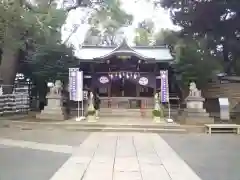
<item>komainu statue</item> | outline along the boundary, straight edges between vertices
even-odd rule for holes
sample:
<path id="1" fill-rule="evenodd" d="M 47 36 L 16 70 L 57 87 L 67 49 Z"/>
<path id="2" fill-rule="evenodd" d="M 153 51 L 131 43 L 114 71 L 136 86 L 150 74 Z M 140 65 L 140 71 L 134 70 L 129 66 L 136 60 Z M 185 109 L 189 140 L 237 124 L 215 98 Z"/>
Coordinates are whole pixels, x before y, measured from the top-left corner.
<path id="1" fill-rule="evenodd" d="M 201 97 L 201 91 L 197 89 L 196 84 L 195 82 L 191 82 L 189 86 L 189 96 L 192 97 Z"/>
<path id="2" fill-rule="evenodd" d="M 60 80 L 56 80 L 54 85 L 55 86 L 51 87 L 50 92 L 51 95 L 61 95 L 62 87 L 63 84 L 62 83 Z"/>

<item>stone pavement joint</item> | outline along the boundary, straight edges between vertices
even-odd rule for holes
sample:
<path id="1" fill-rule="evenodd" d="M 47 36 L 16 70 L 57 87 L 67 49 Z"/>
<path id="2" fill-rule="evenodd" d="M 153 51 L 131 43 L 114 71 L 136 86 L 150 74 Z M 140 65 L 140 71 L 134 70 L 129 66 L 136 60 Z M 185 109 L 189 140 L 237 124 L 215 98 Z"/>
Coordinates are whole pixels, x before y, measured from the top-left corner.
<path id="1" fill-rule="evenodd" d="M 175 152 L 159 135 L 155 134 L 129 133 L 103 133 L 99 132 L 97 133 L 92 133 L 87 140 L 84 141 L 67 161 L 53 176 L 50 180 L 64 180 L 68 179 L 75 180 L 95 180 L 99 179 L 110 180 L 189 180 L 201 180 L 194 172 Z"/>
<path id="2" fill-rule="evenodd" d="M 201 180 L 201 178 L 185 163 L 169 145 L 158 135 L 154 134 L 153 136 L 152 134 L 152 142 L 155 150 L 157 154 L 161 160 L 165 168 L 170 176 L 172 180 Z"/>
<path id="3" fill-rule="evenodd" d="M 85 175 L 96 152 L 99 146 L 99 144 L 101 136 L 98 135 L 98 133 L 93 133 L 87 140 L 83 142 L 74 153 L 63 165 L 52 177 L 50 180 L 64 180 L 68 179 L 75 180 L 80 180 L 84 179 L 84 175 Z"/>
<path id="4" fill-rule="evenodd" d="M 29 141 L 17 140 L 8 139 L 4 138 L 0 138 L 0 145 L 10 146 L 14 147 L 27 148 L 36 150 L 49 151 L 59 153 L 72 154 L 73 150 L 73 148 L 72 146 L 64 145 L 49 144 L 33 142 Z"/>

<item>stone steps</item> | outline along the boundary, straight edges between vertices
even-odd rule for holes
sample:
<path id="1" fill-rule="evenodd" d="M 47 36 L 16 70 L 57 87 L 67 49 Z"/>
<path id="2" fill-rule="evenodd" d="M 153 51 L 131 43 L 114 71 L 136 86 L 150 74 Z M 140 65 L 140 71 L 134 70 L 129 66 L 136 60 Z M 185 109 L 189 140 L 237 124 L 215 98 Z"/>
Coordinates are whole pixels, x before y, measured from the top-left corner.
<path id="1" fill-rule="evenodd" d="M 107 109 L 100 109 L 100 111 L 99 115 L 102 117 L 140 117 L 138 118 L 144 117 L 151 118 L 152 116 L 152 109 L 141 109 L 143 110 L 137 109 L 111 109 L 105 108 Z M 178 114 L 178 110 L 174 109 L 172 109 L 171 112 L 171 116 L 174 117 Z M 164 115 L 167 116 L 168 116 L 168 109 L 164 109 Z"/>
<path id="2" fill-rule="evenodd" d="M 5 122 L 5 125 L 9 125 L 7 126 L 13 128 L 18 128 L 23 130 L 42 129 L 52 130 L 53 129 L 58 129 L 70 131 L 78 131 L 97 132 L 101 131 L 102 132 L 133 132 L 156 133 L 187 133 L 191 132 L 196 133 L 202 133 L 205 129 L 201 126 L 183 126 L 178 124 L 156 123 L 149 121 L 149 123 L 141 124 L 141 122 L 133 122 L 133 124 L 128 123 L 122 124 L 110 122 L 110 123 L 99 120 L 99 122 L 93 123 L 89 123 L 86 121 L 80 122 L 72 121 L 66 122 L 68 123 L 62 122 L 33 122 L 9 121 Z"/>
<path id="3" fill-rule="evenodd" d="M 178 133 L 178 134 L 182 133 L 186 133 L 188 132 L 184 129 L 176 129 L 158 128 L 142 128 L 124 127 L 79 127 L 71 129 L 68 128 L 67 130 L 81 131 L 94 132 L 98 131 L 105 132 L 136 132 L 153 133 Z"/>
<path id="4" fill-rule="evenodd" d="M 120 109 L 114 108 L 101 108 L 99 114 L 100 118 L 125 118 L 133 120 L 137 118 L 138 119 L 152 119 L 152 109 L 128 109 L 118 108 Z M 172 119 L 176 119 L 178 115 L 178 109 L 171 109 L 171 117 Z M 77 111 L 71 111 L 70 119 L 71 118 L 73 118 L 77 116 Z M 168 117 L 168 109 L 164 109 L 164 116 L 167 117 Z"/>

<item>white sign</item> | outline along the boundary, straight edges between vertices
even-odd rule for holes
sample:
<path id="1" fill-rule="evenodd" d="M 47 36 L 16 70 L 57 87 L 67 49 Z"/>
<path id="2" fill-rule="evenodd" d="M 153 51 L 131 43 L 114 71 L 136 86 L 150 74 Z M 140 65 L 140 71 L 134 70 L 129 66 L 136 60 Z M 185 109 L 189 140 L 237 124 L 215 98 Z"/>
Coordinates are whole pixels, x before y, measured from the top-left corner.
<path id="1" fill-rule="evenodd" d="M 222 105 L 229 106 L 229 103 L 228 98 L 219 98 L 219 102 L 220 106 Z"/>
<path id="2" fill-rule="evenodd" d="M 77 78 L 76 92 L 77 90 L 76 95 L 76 101 L 82 101 L 83 99 L 83 72 L 81 71 L 77 71 L 76 78 L 77 76 L 76 80 Z"/>
<path id="3" fill-rule="evenodd" d="M 77 73 L 79 70 L 79 68 L 69 68 L 69 90 L 70 100 L 76 101 L 77 91 L 77 85 L 76 87 L 77 83 Z"/>
<path id="4" fill-rule="evenodd" d="M 220 112 L 220 118 L 223 120 L 230 120 L 229 106 L 229 102 L 228 98 L 219 98 Z"/>
<path id="5" fill-rule="evenodd" d="M 104 76 L 101 76 L 99 79 L 100 83 L 105 84 L 109 82 L 109 81 L 108 77 Z"/>
<path id="6" fill-rule="evenodd" d="M 144 86 L 148 84 L 148 79 L 145 77 L 141 77 L 139 80 L 139 84 Z"/>

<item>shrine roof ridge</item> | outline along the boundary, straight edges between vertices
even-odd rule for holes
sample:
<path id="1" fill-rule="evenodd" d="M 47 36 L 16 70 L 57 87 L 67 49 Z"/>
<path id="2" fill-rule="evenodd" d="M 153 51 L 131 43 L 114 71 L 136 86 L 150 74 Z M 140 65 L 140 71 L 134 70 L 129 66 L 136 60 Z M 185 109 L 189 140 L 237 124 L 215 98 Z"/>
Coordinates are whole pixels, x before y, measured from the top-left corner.
<path id="1" fill-rule="evenodd" d="M 174 59 L 173 58 L 168 47 L 166 46 L 136 46 L 132 47 L 128 45 L 128 44 L 125 38 L 119 45 L 115 46 L 94 46 L 90 45 L 86 46 L 83 46 L 77 51 L 76 56 L 80 59 L 85 59 L 83 60 L 90 59 L 94 60 L 93 59 L 97 60 L 106 59 L 113 57 L 115 55 L 122 55 L 120 54 L 126 55 L 135 56 L 141 59 L 148 60 L 148 61 L 152 60 L 159 61 L 171 61 Z"/>
<path id="2" fill-rule="evenodd" d="M 130 48 L 135 49 L 168 49 L 167 45 L 163 45 L 159 46 L 160 45 L 156 46 L 129 46 Z M 116 46 L 112 46 L 96 45 L 82 45 L 81 49 L 82 48 L 92 48 L 96 49 L 94 48 L 110 49 L 114 49 L 118 47 L 116 44 Z"/>

